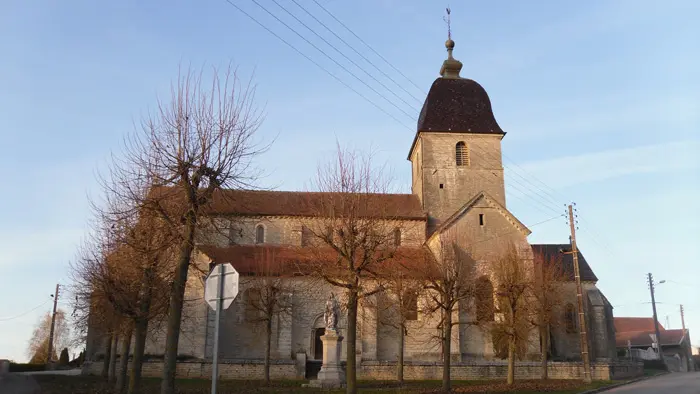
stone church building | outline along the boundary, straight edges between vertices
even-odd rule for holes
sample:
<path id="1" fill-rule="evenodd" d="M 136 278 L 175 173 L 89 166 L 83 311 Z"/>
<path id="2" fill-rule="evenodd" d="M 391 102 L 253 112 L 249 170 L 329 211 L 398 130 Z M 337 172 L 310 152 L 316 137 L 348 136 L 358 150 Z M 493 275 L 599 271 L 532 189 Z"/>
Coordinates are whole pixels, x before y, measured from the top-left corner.
<path id="1" fill-rule="evenodd" d="M 568 279 L 562 284 L 564 301 L 557 313 L 561 320 L 551 332 L 550 360 L 571 361 L 581 359 L 573 266 L 569 244 L 530 245 L 527 238 L 532 232 L 507 209 L 501 142 L 506 134 L 496 121 L 488 94 L 478 82 L 459 76 L 463 64 L 452 56 L 454 41 L 448 40 L 446 44 L 448 55 L 424 102 L 413 138 L 405 140 L 412 171 L 412 192 L 408 194 L 387 194 L 376 197 L 391 208 L 390 226 L 395 226 L 395 243 L 402 248 L 432 247 L 448 232 L 460 233 L 459 245 L 482 269 L 478 274 L 480 283 L 488 288 L 497 287 L 487 268 L 489 259 L 507 243 L 514 245 L 531 260 L 535 253 L 560 257 Z M 206 271 L 212 264 L 230 262 L 241 274 L 240 294 L 223 316 L 220 334 L 220 358 L 230 364 L 254 365 L 264 358 L 266 338 L 256 310 L 250 306 L 257 296 L 249 285 L 260 251 L 269 251 L 274 258 L 283 258 L 288 251 L 308 247 L 310 240 L 305 226 L 317 220 L 303 202 L 315 198 L 313 193 L 300 192 L 227 190 L 222 193 L 231 197 L 214 208 L 223 221 L 237 217 L 227 237 L 214 235 L 200 241 L 193 261 Z M 277 365 L 297 365 L 320 360 L 324 305 L 331 292 L 342 296 L 342 289 L 301 277 L 284 279 L 293 284 L 285 294 L 289 307 L 272 320 L 271 357 Z M 394 303 L 390 294 L 373 295 L 373 302 L 362 306 L 358 314 L 357 357 L 361 377 L 369 367 L 397 361 L 400 333 L 397 327 L 382 322 Z M 591 359 L 607 362 L 615 358 L 615 334 L 611 304 L 596 286 L 597 278 L 583 255 L 579 254 Z M 203 300 L 203 276 L 190 274 L 186 298 L 192 301 L 187 304 L 178 353 L 185 359 L 211 361 L 215 314 Z M 405 359 L 407 363 L 429 363 L 439 359 L 442 350 L 435 340 L 437 328 L 419 307 L 408 319 L 405 341 Z M 460 363 L 494 363 L 495 353 L 490 334 L 481 326 L 462 324 L 454 327 L 451 353 L 454 361 Z M 152 355 L 163 354 L 164 332 L 154 332 L 148 339 L 146 353 Z M 477 301 L 461 304 L 456 318 L 461 322 L 476 321 Z M 534 329 L 527 350 L 529 360 L 536 360 L 540 352 L 540 341 Z M 97 339 L 89 341 L 88 355 L 103 352 Z M 341 317 L 339 328 L 342 335 L 347 322 Z M 488 323 L 498 318 L 491 314 L 483 319 Z M 285 376 L 284 372 L 273 369 L 273 376 Z M 344 343 L 341 358 L 347 358 Z M 415 299 L 417 306 L 426 300 Z"/>

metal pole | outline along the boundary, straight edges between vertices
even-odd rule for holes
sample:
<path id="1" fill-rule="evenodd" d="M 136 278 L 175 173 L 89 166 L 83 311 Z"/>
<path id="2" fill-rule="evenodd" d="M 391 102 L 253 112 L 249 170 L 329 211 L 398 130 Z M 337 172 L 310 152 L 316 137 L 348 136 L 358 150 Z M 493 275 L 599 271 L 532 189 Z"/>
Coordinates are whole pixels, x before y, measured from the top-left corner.
<path id="1" fill-rule="evenodd" d="M 47 364 L 51 363 L 53 348 L 53 341 L 55 325 L 55 321 L 57 308 L 57 302 L 59 295 L 59 290 L 60 284 L 56 284 L 56 289 L 54 295 L 54 300 L 52 316 L 48 345 Z"/>
<path id="2" fill-rule="evenodd" d="M 578 252 L 576 243 L 575 224 L 572 205 L 569 205 L 568 208 L 571 236 L 572 255 L 573 259 L 575 277 L 577 293 L 578 312 L 579 318 L 580 334 L 581 338 L 580 342 L 584 369 L 584 382 L 591 383 L 590 362 L 588 340 L 586 326 L 583 297 L 578 258 Z"/>
<path id="3" fill-rule="evenodd" d="M 653 315 L 655 330 L 657 345 L 657 353 L 658 359 L 663 360 L 661 340 L 658 320 L 657 315 L 655 300 L 654 288 L 653 277 L 651 273 L 648 273 L 648 278 L 651 296 L 652 307 L 653 309 Z"/>
<path id="4" fill-rule="evenodd" d="M 212 377 L 211 394 L 217 394 L 218 370 L 218 359 L 220 319 L 222 309 L 224 282 L 224 265 L 219 263 L 219 285 L 217 290 L 216 315 L 215 325 L 212 370 Z"/>

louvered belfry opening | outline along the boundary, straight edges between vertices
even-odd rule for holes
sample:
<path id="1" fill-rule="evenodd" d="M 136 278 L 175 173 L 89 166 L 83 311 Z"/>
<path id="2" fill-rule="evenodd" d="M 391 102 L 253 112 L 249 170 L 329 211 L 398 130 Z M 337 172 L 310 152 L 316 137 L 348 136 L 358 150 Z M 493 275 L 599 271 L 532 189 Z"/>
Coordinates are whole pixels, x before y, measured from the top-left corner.
<path id="1" fill-rule="evenodd" d="M 467 166 L 469 163 L 469 158 L 468 151 L 466 145 L 462 140 L 456 144 L 455 150 L 456 160 L 456 166 Z"/>

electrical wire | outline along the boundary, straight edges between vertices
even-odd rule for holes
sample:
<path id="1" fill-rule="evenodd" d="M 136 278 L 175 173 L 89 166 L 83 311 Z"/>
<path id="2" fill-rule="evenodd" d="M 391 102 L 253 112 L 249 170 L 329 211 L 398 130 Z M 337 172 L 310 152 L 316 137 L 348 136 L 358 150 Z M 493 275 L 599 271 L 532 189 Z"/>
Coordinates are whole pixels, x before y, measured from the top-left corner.
<path id="1" fill-rule="evenodd" d="M 24 316 L 40 308 L 50 302 L 53 299 L 49 299 L 33 308 L 18 315 L 12 317 L 6 318 L 0 318 L 0 321 L 8 321 L 16 319 Z"/>
<path id="2" fill-rule="evenodd" d="M 278 39 L 326 73 L 344 86 L 352 91 L 363 99 L 407 129 L 412 130 L 412 128 L 408 126 L 398 119 L 393 115 L 377 104 L 349 85 L 337 76 L 331 72 L 307 55 L 286 40 L 266 26 L 244 10 L 230 0 L 226 0 L 226 2 L 235 8 L 261 27 Z"/>

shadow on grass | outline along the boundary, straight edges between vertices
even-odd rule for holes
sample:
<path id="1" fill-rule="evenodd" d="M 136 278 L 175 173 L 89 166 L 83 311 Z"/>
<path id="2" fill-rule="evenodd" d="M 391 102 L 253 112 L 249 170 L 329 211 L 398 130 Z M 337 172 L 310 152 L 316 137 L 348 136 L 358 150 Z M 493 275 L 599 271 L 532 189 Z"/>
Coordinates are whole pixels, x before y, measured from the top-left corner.
<path id="1" fill-rule="evenodd" d="M 544 393 L 571 394 L 611 384 L 614 382 L 597 381 L 585 386 L 582 381 L 570 380 L 530 380 L 516 381 L 515 385 L 509 387 L 502 381 L 476 381 L 453 381 L 453 393 L 514 393 L 527 394 Z M 218 386 L 218 393 L 225 394 L 264 393 L 343 393 L 345 390 L 325 390 L 313 388 L 301 388 L 302 384 L 308 382 L 303 380 L 273 380 L 269 386 L 258 380 L 220 380 Z M 89 376 L 51 376 L 35 376 L 43 394 L 73 393 L 78 394 L 113 394 L 113 385 L 107 384 L 101 377 Z M 408 393 L 440 393 L 441 381 L 410 381 L 400 386 L 396 382 L 378 381 L 360 381 L 359 392 L 369 394 Z M 176 390 L 177 394 L 201 394 L 210 393 L 212 381 L 203 379 L 177 379 Z M 144 378 L 140 394 L 153 394 L 160 392 L 160 378 Z"/>

